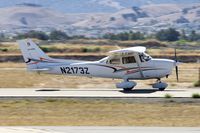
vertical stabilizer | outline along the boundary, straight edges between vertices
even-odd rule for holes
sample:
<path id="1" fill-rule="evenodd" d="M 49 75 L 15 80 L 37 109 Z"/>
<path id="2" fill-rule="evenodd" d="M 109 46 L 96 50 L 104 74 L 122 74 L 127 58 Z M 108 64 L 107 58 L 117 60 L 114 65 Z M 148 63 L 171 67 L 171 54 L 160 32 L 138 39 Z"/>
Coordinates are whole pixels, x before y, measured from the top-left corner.
<path id="1" fill-rule="evenodd" d="M 18 41 L 20 48 L 21 51 L 25 62 L 27 65 L 28 70 L 32 69 L 36 69 L 39 68 L 39 63 L 42 61 L 47 61 L 51 59 L 51 58 L 42 51 L 31 39 L 28 39 L 24 40 L 20 40 Z"/>

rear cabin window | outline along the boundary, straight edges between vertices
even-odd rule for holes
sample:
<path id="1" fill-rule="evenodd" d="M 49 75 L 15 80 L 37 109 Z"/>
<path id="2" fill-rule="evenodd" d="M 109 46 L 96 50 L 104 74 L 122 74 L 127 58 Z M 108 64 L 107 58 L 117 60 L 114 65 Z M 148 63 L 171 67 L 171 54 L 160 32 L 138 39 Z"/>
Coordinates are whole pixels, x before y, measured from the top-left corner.
<path id="1" fill-rule="evenodd" d="M 125 64 L 136 63 L 136 61 L 134 56 L 131 56 L 127 57 L 123 57 L 122 60 L 123 64 Z"/>
<path id="2" fill-rule="evenodd" d="M 110 60 L 110 64 L 120 64 L 120 58 L 114 58 Z"/>

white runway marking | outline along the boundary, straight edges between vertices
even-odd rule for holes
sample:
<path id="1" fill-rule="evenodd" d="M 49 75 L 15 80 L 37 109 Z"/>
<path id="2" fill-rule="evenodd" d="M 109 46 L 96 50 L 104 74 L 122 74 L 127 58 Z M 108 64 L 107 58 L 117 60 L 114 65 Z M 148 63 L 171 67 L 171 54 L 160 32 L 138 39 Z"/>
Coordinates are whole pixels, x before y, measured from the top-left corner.
<path id="1" fill-rule="evenodd" d="M 67 127 L 61 126 L 63 127 L 55 126 L 49 126 L 44 127 L 0 127 L 0 132 L 3 133 L 170 133 L 168 132 L 177 133 L 198 133 L 200 132 L 200 128 L 194 128 L 196 127 L 191 128 L 179 127 L 180 128 L 174 127 Z"/>
<path id="2" fill-rule="evenodd" d="M 173 97 L 192 97 L 192 94 L 197 93 L 199 93 L 200 95 L 200 88 L 180 89 L 168 89 L 164 91 L 159 91 L 155 89 L 137 89 L 127 92 L 117 89 L 73 89 L 45 88 L 34 88 L 36 89 L 30 88 L 1 88 L 0 91 L 0 97 L 72 97 L 76 98 L 80 97 L 87 98 L 113 98 L 129 98 L 133 97 L 138 98 L 138 97 L 147 98 L 160 98 L 165 97 L 166 94 L 169 94 Z"/>
<path id="3" fill-rule="evenodd" d="M 0 71 L 26 71 L 26 68 L 0 68 Z"/>

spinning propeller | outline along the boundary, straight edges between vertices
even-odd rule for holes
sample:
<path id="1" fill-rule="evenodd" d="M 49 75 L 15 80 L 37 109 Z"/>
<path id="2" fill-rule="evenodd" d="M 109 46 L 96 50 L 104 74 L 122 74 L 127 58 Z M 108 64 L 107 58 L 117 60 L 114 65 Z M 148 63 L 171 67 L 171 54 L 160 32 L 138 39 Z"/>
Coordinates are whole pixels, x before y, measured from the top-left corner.
<path id="1" fill-rule="evenodd" d="M 175 58 L 174 56 L 175 62 L 175 66 L 176 64 L 175 68 L 176 72 L 176 76 L 177 82 L 179 81 L 179 77 L 178 68 L 178 62 L 176 49 L 175 47 L 175 54 L 174 52 Z"/>

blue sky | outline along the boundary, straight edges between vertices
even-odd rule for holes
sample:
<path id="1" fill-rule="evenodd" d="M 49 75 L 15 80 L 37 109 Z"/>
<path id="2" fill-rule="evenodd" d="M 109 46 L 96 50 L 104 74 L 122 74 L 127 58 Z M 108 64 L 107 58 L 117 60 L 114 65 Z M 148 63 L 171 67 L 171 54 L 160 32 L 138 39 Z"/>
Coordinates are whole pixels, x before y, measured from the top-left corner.
<path id="1" fill-rule="evenodd" d="M 4 7 L 13 6 L 17 4 L 26 3 L 30 3 L 39 4 L 45 7 L 47 7 L 55 9 L 63 12 L 70 13 L 79 13 L 98 12 L 114 12 L 118 10 L 122 9 L 126 7 L 139 6 L 147 4 L 174 3 L 200 3 L 200 0 L 0 0 L 0 7 Z"/>

